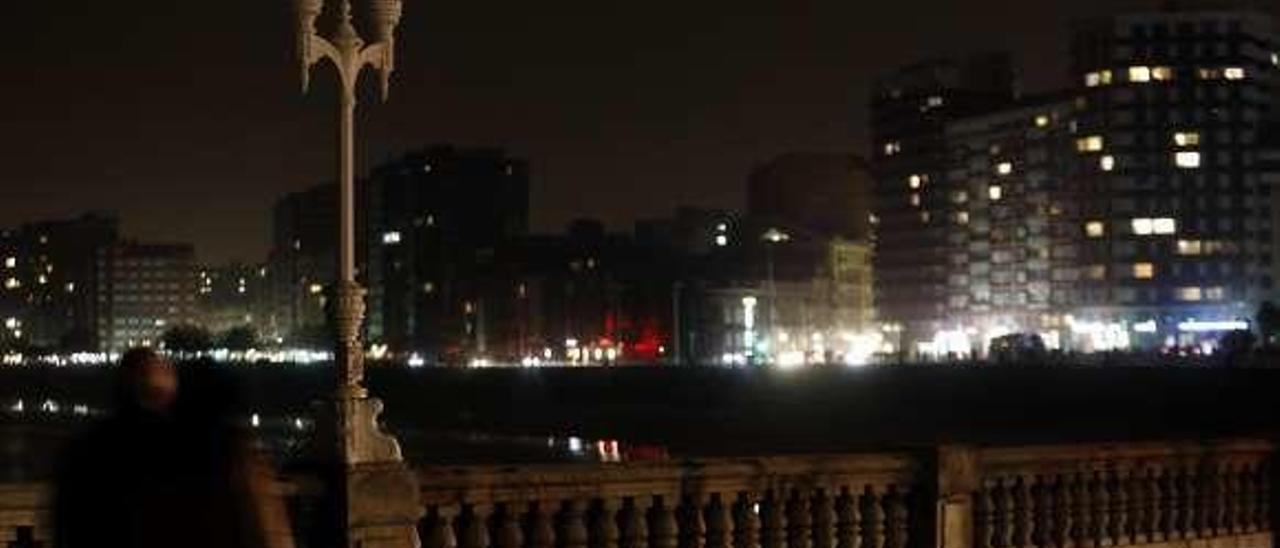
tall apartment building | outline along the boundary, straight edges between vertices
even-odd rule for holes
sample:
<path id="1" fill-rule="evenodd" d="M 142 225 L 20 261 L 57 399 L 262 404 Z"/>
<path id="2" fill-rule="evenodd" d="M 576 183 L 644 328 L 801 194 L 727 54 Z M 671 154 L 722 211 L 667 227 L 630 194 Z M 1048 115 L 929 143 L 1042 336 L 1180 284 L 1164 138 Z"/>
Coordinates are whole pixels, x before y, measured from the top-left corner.
<path id="1" fill-rule="evenodd" d="M 0 234 L 0 314 L 4 319 L 6 335 L 27 345 L 43 348 L 79 351 L 96 348 L 95 332 L 98 304 L 93 292 L 97 266 L 96 253 L 99 248 L 116 242 L 118 238 L 118 221 L 113 213 L 89 213 L 73 219 L 30 223 Z"/>
<path id="2" fill-rule="evenodd" d="M 375 168 L 366 186 L 368 230 L 365 235 L 369 314 L 367 326 L 369 340 L 388 344 L 395 351 L 417 350 L 436 357 L 486 354 L 491 340 L 506 339 L 517 328 L 508 322 L 514 318 L 519 287 L 496 270 L 495 257 L 501 245 L 528 234 L 529 169 L 527 162 L 495 149 L 465 149 L 435 145 Z"/>
<path id="3" fill-rule="evenodd" d="M 158 346 L 164 333 L 169 327 L 191 324 L 196 321 L 196 307 L 197 281 L 193 247 L 183 244 L 144 244 L 128 242 L 101 247 L 98 251 L 96 280 L 94 286 L 98 311 L 96 334 L 100 351 L 119 352 L 135 346 Z"/>
<path id="4" fill-rule="evenodd" d="M 322 333 L 325 322 L 325 289 L 336 279 L 337 257 L 338 189 L 336 184 L 325 184 L 287 195 L 276 202 L 272 211 L 273 228 L 272 241 L 267 267 L 269 290 L 269 317 L 263 320 L 279 335 L 287 339 L 307 332 Z"/>
<path id="5" fill-rule="evenodd" d="M 948 201 L 939 223 L 945 226 L 949 273 L 947 278 L 946 317 L 952 321 L 941 330 L 952 334 L 931 342 L 949 347 L 932 349 L 936 352 L 971 352 L 970 338 L 987 338 L 1005 332 L 1030 330 L 1051 333 L 1061 326 L 1062 314 L 1077 298 L 1080 275 L 1073 249 L 1080 231 L 1075 211 L 1078 181 L 1071 129 L 1077 102 L 1061 96 L 1023 100 L 1016 106 L 952 122 L 946 130 L 950 169 L 936 189 Z M 1091 166 L 1085 177 L 1112 166 Z M 956 344 L 960 331 L 966 331 L 963 342 Z"/>
<path id="6" fill-rule="evenodd" d="M 1074 126 L 1080 166 L 1101 166 L 1079 189 L 1080 241 L 1074 250 L 1088 282 L 1074 303 L 1076 323 L 1125 330 L 1138 345 L 1188 344 L 1245 322 L 1273 288 L 1273 211 L 1268 187 L 1260 180 L 1259 136 L 1267 119 L 1275 116 L 1280 75 L 1280 41 L 1274 17 L 1260 12 L 1187 9 L 1114 16 L 1081 23 L 1072 32 L 1072 68 L 1081 103 Z"/>
<path id="7" fill-rule="evenodd" d="M 875 181 L 872 211 L 876 241 L 874 257 L 876 310 L 881 321 L 894 327 L 904 341 L 927 340 L 946 323 L 948 260 L 945 216 L 951 198 L 939 188 L 949 168 L 945 132 L 948 122 L 1006 105 L 1015 94 L 1015 78 L 1010 56 L 1003 54 L 987 54 L 959 60 L 930 60 L 898 70 L 877 82 L 871 107 L 873 148 L 871 159 Z"/>

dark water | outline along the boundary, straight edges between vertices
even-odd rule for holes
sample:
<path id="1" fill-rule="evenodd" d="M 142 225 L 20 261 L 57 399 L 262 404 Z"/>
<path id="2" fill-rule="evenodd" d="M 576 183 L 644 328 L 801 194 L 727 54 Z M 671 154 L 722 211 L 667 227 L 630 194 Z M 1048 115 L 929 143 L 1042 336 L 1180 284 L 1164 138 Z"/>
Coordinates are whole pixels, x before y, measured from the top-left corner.
<path id="1" fill-rule="evenodd" d="M 386 402 L 385 422 L 400 438 L 411 461 L 433 463 L 656 459 L 723 455 L 837 452 L 925 446 L 942 443 L 1009 444 L 1273 435 L 1280 430 L 1280 369 L 909 367 L 789 371 L 700 368 L 500 369 L 376 369 L 369 371 L 369 388 Z M 1 413 L 0 470 L 35 470 L 74 428 L 92 418 L 66 411 L 76 404 L 96 410 L 109 408 L 110 369 L 0 369 L 0 404 L 8 408 L 20 397 L 27 406 L 23 414 Z M 282 452 L 308 432 L 313 403 L 328 393 L 331 373 L 324 367 L 240 367 L 233 371 L 245 394 L 237 413 L 246 419 L 258 413 L 260 431 Z M 58 402 L 59 413 L 33 411 L 47 400 Z"/>

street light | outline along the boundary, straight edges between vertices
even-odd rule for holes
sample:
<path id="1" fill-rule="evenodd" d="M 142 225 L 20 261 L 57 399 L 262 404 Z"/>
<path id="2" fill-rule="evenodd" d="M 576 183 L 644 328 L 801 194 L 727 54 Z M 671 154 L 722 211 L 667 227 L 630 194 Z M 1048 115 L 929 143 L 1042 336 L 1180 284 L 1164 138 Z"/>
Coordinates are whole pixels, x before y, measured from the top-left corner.
<path id="1" fill-rule="evenodd" d="M 366 44 L 353 25 L 350 0 L 341 0 L 338 25 L 332 37 L 327 39 L 317 33 L 315 22 L 323 10 L 324 0 L 295 0 L 297 12 L 297 28 L 303 92 L 308 91 L 310 69 L 327 59 L 332 62 L 338 73 L 341 95 L 339 114 L 339 152 L 340 220 L 338 278 L 335 290 L 334 320 L 336 331 L 335 359 L 338 373 L 338 396 L 343 399 L 363 399 L 368 395 L 363 385 L 363 352 L 359 332 L 365 312 L 364 291 L 355 280 L 354 118 L 357 86 L 360 74 L 366 66 L 376 69 L 380 76 L 381 96 L 385 102 L 389 92 L 390 77 L 394 69 L 395 29 L 399 22 L 402 10 L 402 0 L 371 0 L 369 25 L 376 41 Z"/>
<path id="2" fill-rule="evenodd" d="M 320 37 L 314 24 L 323 11 L 324 0 L 294 0 L 297 11 L 297 32 L 303 93 L 308 90 L 310 68 L 327 59 L 336 67 L 340 86 L 338 164 L 340 193 L 339 262 L 332 312 L 336 336 L 335 360 L 337 384 L 333 419 L 324 423 L 337 431 L 316 436 L 336 456 L 342 472 L 331 478 L 333 491 L 343 500 L 336 517 L 342 520 L 346 546 L 419 547 L 416 525 L 422 514 L 416 478 L 404 461 L 397 440 L 379 429 L 378 418 L 383 405 L 375 398 L 371 398 L 363 386 L 363 350 L 359 332 L 364 317 L 364 292 L 355 279 L 354 118 L 358 77 L 367 65 L 379 72 L 382 100 L 386 100 L 394 67 L 395 30 L 401 17 L 402 0 L 370 0 L 368 26 L 376 41 L 366 44 L 353 25 L 350 0 L 341 0 L 336 28 L 331 38 Z"/>

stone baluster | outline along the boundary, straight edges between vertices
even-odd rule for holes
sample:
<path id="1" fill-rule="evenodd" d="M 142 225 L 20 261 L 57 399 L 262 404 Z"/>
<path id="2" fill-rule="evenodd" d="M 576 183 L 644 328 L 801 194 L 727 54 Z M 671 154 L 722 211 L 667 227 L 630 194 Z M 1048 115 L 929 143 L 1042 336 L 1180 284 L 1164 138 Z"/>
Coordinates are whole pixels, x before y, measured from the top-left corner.
<path id="1" fill-rule="evenodd" d="M 813 548 L 835 548 L 837 521 L 835 506 L 836 501 L 831 489 L 822 489 L 817 491 L 812 502 L 812 514 L 813 518 L 812 529 Z"/>
<path id="2" fill-rule="evenodd" d="M 995 540 L 995 510 L 991 488 L 984 484 L 980 484 L 973 496 L 975 548 L 994 548 Z"/>
<path id="3" fill-rule="evenodd" d="M 551 503 L 547 501 L 535 502 L 531 503 L 528 515 L 528 532 L 527 536 L 529 548 L 556 548 L 556 539 L 553 516 L 550 507 Z"/>
<path id="4" fill-rule="evenodd" d="M 457 548 L 457 540 L 454 530 L 454 522 L 457 512 L 457 508 L 440 506 L 436 508 L 432 517 L 424 540 L 427 548 Z"/>
<path id="5" fill-rule="evenodd" d="M 1020 548 L 1027 548 L 1031 546 L 1032 522 L 1032 511 L 1027 477 L 1021 476 L 1012 479 L 1008 496 L 1011 509 L 1011 545 Z"/>
<path id="6" fill-rule="evenodd" d="M 906 502 L 906 493 L 902 492 L 897 485 L 891 485 L 884 496 L 885 518 L 885 548 L 906 548 L 909 540 L 908 521 L 908 510 Z"/>
<path id="7" fill-rule="evenodd" d="M 1225 491 L 1222 479 L 1224 475 L 1216 464 L 1210 464 L 1205 470 L 1204 478 L 1206 483 L 1205 502 L 1205 536 L 1210 538 L 1223 534 L 1225 529 L 1224 524 Z"/>
<path id="8" fill-rule="evenodd" d="M 1134 544 L 1144 544 L 1150 541 L 1153 530 L 1153 513 L 1154 509 L 1151 490 L 1154 480 L 1149 469 L 1143 468 L 1138 468 L 1130 471 L 1126 481 L 1131 520 L 1129 527 Z"/>
<path id="9" fill-rule="evenodd" d="M 1107 528 L 1105 536 L 1111 545 L 1115 546 L 1129 544 L 1131 538 L 1129 529 L 1130 521 L 1128 514 L 1129 510 L 1129 500 L 1126 492 L 1127 482 L 1122 481 L 1120 473 L 1113 470 L 1105 474 L 1103 482 L 1103 491 L 1108 498 L 1108 515 Z"/>
<path id="10" fill-rule="evenodd" d="M 516 511 L 513 503 L 505 503 L 500 505 L 494 517 L 494 548 L 523 548 L 524 536 L 520 524 L 520 518 Z"/>
<path id="11" fill-rule="evenodd" d="M 994 539 L 994 547 L 999 548 L 1008 548 L 1012 547 L 1013 531 L 1013 499 L 1010 486 L 1004 478 L 995 480 L 991 490 L 994 513 L 993 527 Z"/>
<path id="12" fill-rule="evenodd" d="M 1234 465 L 1225 465 L 1221 472 L 1221 481 L 1223 488 L 1223 496 L 1222 529 L 1229 533 L 1237 533 L 1243 530 L 1240 513 L 1241 503 L 1241 492 L 1238 473 Z"/>
<path id="13" fill-rule="evenodd" d="M 1257 487 L 1257 494 L 1254 514 L 1258 531 L 1272 531 L 1272 524 L 1271 505 L 1272 499 L 1271 495 L 1272 491 L 1271 466 L 1267 463 L 1260 463 L 1253 479 Z"/>
<path id="14" fill-rule="evenodd" d="M 618 524 L 618 507 L 616 499 L 608 498 L 603 498 L 596 503 L 590 516 L 589 539 L 589 547 L 594 548 L 619 548 L 620 534 Z"/>
<path id="15" fill-rule="evenodd" d="M 650 511 L 650 543 L 652 548 L 676 548 L 678 541 L 677 521 L 672 507 L 665 497 L 655 497 L 653 506 Z"/>
<path id="16" fill-rule="evenodd" d="M 1109 530 L 1110 512 L 1110 499 L 1105 482 L 1100 471 L 1094 470 L 1088 482 L 1088 488 L 1091 510 L 1089 536 L 1094 546 L 1108 546 L 1112 544 L 1106 536 Z"/>
<path id="17" fill-rule="evenodd" d="M 756 495 L 745 491 L 740 496 L 735 506 L 736 524 L 733 530 L 733 548 L 761 548 L 761 506 Z"/>
<path id="18" fill-rule="evenodd" d="M 1052 545 L 1051 534 L 1054 519 L 1050 489 L 1044 476 L 1038 475 L 1033 478 L 1030 488 L 1030 504 L 1031 526 L 1030 545 L 1043 548 Z"/>
<path id="19" fill-rule="evenodd" d="M 1256 492 L 1256 485 L 1253 480 L 1253 465 L 1244 463 L 1241 467 L 1237 476 L 1237 483 L 1240 502 L 1238 510 L 1238 522 L 1241 532 L 1251 533 L 1257 530 L 1257 525 L 1255 520 Z"/>
<path id="20" fill-rule="evenodd" d="M 489 509 L 487 505 L 481 504 L 471 504 L 466 506 L 459 522 L 460 529 L 459 548 L 489 548 L 489 538 L 488 519 Z"/>
<path id="21" fill-rule="evenodd" d="M 1178 520 L 1177 512 L 1178 508 L 1176 486 L 1172 470 L 1165 468 L 1159 470 L 1156 488 L 1156 520 L 1157 524 L 1153 538 L 1154 541 L 1166 541 L 1176 538 L 1176 524 Z"/>
<path id="22" fill-rule="evenodd" d="M 726 505 L 723 499 L 725 495 L 717 493 L 712 495 L 706 510 L 705 522 L 706 526 L 706 539 L 705 544 L 706 548 L 732 548 L 733 540 L 733 523 L 732 508 Z"/>
<path id="23" fill-rule="evenodd" d="M 1201 526 L 1201 510 L 1199 500 L 1199 487 L 1196 480 L 1196 472 L 1189 470 L 1178 470 L 1178 491 L 1181 498 L 1179 502 L 1180 510 L 1179 515 L 1180 519 L 1179 526 L 1181 533 L 1181 538 L 1192 539 L 1199 537 L 1199 526 Z"/>
<path id="24" fill-rule="evenodd" d="M 881 502 L 881 495 L 880 490 L 868 484 L 865 488 L 861 502 L 863 530 L 863 548 L 886 548 L 885 541 L 885 529 L 884 512 Z"/>
<path id="25" fill-rule="evenodd" d="M 587 548 L 588 533 L 581 503 L 573 498 L 563 503 L 560 517 L 559 545 L 557 548 Z"/>
<path id="26" fill-rule="evenodd" d="M 852 493 L 847 489 L 843 489 L 835 504 L 836 520 L 836 548 L 862 548 L 861 521 L 861 513 L 856 492 Z"/>
<path id="27" fill-rule="evenodd" d="M 812 522 L 809 497 L 804 489 L 794 489 L 787 503 L 786 509 L 787 527 L 787 548 L 812 548 L 811 528 Z"/>
<path id="28" fill-rule="evenodd" d="M 619 520 L 621 524 L 619 543 L 619 548 L 648 548 L 649 541 L 648 522 L 644 508 L 638 506 L 635 498 L 628 498 L 624 503 Z"/>
<path id="29" fill-rule="evenodd" d="M 683 498 L 677 514 L 679 531 L 678 546 L 682 548 L 704 548 L 706 533 L 706 526 L 703 513 L 703 497 L 699 495 L 691 495 Z"/>
<path id="30" fill-rule="evenodd" d="M 1077 474 L 1072 477 L 1071 485 L 1073 505 L 1072 514 L 1073 525 L 1071 531 L 1072 544 L 1077 548 L 1089 548 L 1094 545 L 1091 533 L 1093 525 L 1092 501 L 1090 495 L 1087 476 Z"/>
<path id="31" fill-rule="evenodd" d="M 1070 476 L 1059 475 L 1047 486 L 1051 489 L 1050 496 L 1054 519 L 1051 523 L 1051 544 L 1059 548 L 1070 548 L 1072 541 L 1071 530 L 1074 525 L 1072 514 L 1074 503 L 1070 486 Z"/>
<path id="32" fill-rule="evenodd" d="M 761 503 L 761 548 L 786 548 L 785 500 L 776 489 L 770 491 L 767 496 Z"/>

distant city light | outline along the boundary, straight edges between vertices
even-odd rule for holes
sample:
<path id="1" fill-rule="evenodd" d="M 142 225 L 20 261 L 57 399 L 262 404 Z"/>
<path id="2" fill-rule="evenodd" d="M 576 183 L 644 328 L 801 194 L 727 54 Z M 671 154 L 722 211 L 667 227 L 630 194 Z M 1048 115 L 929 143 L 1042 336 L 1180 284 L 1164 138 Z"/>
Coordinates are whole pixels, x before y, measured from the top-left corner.
<path id="1" fill-rule="evenodd" d="M 1200 321 L 1193 319 L 1181 322 L 1177 326 L 1179 331 L 1188 332 L 1208 332 L 1241 331 L 1248 330 L 1250 327 L 1247 321 L 1240 320 L 1218 321 Z"/>
<path id="2" fill-rule="evenodd" d="M 1242 67 L 1225 67 L 1222 72 L 1223 77 L 1227 80 L 1242 80 L 1246 78 L 1246 69 Z"/>
<path id="3" fill-rule="evenodd" d="M 11 269 L 16 268 L 17 258 L 11 256 L 5 258 L 4 263 L 4 267 Z"/>
<path id="4" fill-rule="evenodd" d="M 392 245 L 400 243 L 402 237 L 400 231 L 389 231 L 382 234 L 382 243 L 386 245 Z"/>
<path id="5" fill-rule="evenodd" d="M 1201 154 L 1197 151 L 1179 151 L 1174 154 L 1175 165 L 1180 168 L 1187 169 L 1193 169 L 1201 167 Z"/>

